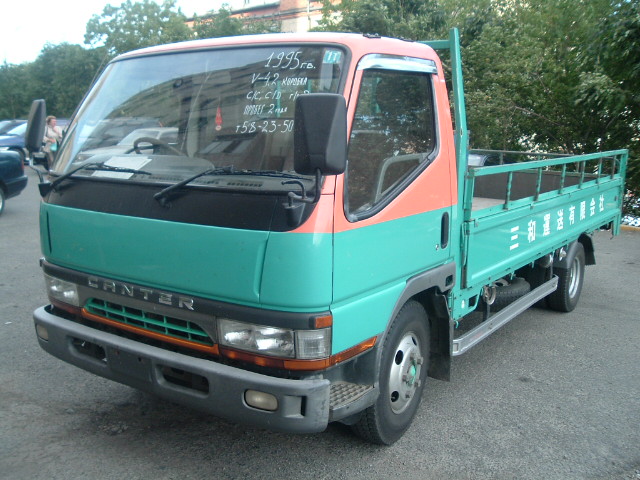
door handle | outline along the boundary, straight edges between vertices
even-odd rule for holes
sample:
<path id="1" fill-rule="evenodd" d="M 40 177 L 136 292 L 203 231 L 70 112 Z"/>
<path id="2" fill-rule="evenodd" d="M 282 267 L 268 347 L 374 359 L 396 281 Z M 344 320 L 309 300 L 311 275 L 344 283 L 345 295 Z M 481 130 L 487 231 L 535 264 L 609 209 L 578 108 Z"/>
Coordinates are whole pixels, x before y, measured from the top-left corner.
<path id="1" fill-rule="evenodd" d="M 449 240 L 449 212 L 445 212 L 442 216 L 441 221 L 441 240 L 440 247 L 443 249 L 447 247 Z"/>

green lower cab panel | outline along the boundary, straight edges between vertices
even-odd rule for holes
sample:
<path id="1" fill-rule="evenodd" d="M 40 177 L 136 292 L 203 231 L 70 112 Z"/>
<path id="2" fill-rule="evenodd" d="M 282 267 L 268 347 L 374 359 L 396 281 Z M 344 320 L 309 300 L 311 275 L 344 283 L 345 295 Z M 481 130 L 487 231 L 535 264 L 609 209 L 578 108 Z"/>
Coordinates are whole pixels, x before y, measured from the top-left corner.
<path id="1" fill-rule="evenodd" d="M 443 214 L 450 214 L 450 209 L 441 209 L 335 234 L 334 281 L 334 301 L 332 308 L 334 319 L 334 352 L 342 351 L 385 331 L 408 279 L 450 261 L 450 246 L 441 246 Z"/>

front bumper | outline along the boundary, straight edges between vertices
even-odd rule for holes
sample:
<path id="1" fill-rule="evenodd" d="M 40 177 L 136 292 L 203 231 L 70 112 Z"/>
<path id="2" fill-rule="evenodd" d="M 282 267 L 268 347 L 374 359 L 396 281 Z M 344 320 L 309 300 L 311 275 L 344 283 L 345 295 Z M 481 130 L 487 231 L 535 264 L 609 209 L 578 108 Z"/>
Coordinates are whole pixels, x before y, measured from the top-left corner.
<path id="1" fill-rule="evenodd" d="M 52 355 L 92 373 L 159 396 L 171 401 L 210 413 L 233 422 L 244 423 L 279 431 L 302 433 L 318 432 L 325 429 L 329 421 L 330 383 L 328 379 L 294 380 L 277 378 L 165 350 L 137 342 L 79 324 L 49 313 L 46 306 L 34 311 L 35 324 L 47 329 L 48 341 L 38 336 L 39 346 Z M 245 393 L 249 389 L 274 395 L 278 401 L 278 409 L 272 412 L 253 408 L 245 402 Z M 188 378 L 206 379 L 199 388 L 192 388 L 182 382 L 176 382 L 174 377 L 166 372 L 178 372 Z"/>

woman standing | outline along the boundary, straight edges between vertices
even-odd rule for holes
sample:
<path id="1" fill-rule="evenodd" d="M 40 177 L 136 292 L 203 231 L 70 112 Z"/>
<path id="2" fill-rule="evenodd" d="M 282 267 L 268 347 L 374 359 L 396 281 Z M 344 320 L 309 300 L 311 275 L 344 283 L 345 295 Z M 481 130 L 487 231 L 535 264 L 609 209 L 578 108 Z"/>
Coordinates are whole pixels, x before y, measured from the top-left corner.
<path id="1" fill-rule="evenodd" d="M 58 145 L 62 138 L 62 133 L 60 129 L 56 124 L 57 120 L 55 116 L 48 116 L 46 119 L 46 124 L 44 138 L 45 145 L 44 150 L 47 156 L 48 163 L 47 168 L 48 168 L 52 165 Z"/>

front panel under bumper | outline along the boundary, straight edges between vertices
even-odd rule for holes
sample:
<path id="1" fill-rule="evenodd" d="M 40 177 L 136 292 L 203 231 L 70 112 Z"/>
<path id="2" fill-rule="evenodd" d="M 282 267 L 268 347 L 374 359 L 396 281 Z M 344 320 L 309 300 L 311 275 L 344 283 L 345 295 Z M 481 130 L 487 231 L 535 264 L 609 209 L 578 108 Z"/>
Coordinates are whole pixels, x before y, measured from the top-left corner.
<path id="1" fill-rule="evenodd" d="M 279 431 L 303 433 L 319 432 L 325 429 L 329 420 L 330 381 L 326 379 L 300 380 L 283 379 L 260 374 L 202 359 L 195 358 L 144 344 L 85 326 L 49 313 L 49 307 L 41 307 L 34 312 L 35 325 L 46 328 L 48 340 L 38 337 L 41 347 L 50 354 L 78 367 L 98 375 L 162 397 L 174 402 L 201 410 L 234 422 L 244 423 Z M 278 409 L 272 412 L 253 408 L 245 402 L 245 393 L 248 389 L 271 394 L 278 399 Z M 200 379 L 195 389 L 186 382 L 177 382 L 176 378 Z"/>

